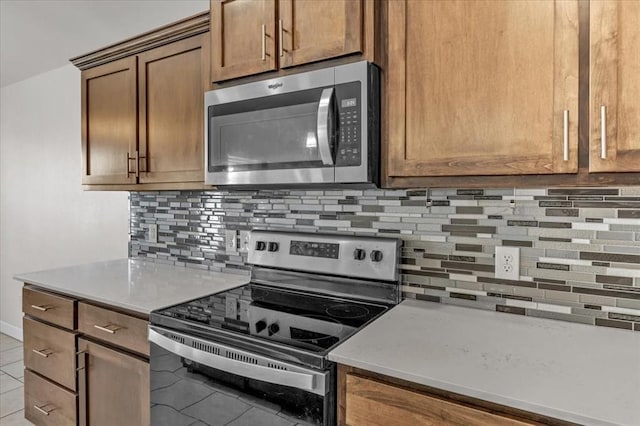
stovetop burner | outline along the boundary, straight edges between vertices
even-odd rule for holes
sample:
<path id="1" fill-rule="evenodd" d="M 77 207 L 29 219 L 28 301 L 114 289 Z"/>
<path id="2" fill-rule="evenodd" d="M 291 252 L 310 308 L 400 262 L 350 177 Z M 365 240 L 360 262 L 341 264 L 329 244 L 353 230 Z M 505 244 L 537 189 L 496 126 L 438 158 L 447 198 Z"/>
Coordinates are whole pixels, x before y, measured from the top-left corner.
<path id="1" fill-rule="evenodd" d="M 339 304 L 331 306 L 326 309 L 326 313 L 330 316 L 334 318 L 347 319 L 357 319 L 369 316 L 369 310 L 365 306 L 357 305 L 350 303 L 347 304 Z"/>

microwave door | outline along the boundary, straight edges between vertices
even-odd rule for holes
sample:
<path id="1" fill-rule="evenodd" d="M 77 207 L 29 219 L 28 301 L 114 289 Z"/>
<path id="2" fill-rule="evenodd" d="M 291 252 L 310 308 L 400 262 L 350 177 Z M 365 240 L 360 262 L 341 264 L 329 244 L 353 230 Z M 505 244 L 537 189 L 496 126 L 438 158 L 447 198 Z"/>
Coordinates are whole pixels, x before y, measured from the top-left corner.
<path id="1" fill-rule="evenodd" d="M 333 88 L 329 87 L 276 95 L 227 104 L 210 106 L 208 114 L 208 164 L 207 183 L 220 185 L 263 184 L 329 183 L 334 181 L 334 167 L 335 101 Z"/>

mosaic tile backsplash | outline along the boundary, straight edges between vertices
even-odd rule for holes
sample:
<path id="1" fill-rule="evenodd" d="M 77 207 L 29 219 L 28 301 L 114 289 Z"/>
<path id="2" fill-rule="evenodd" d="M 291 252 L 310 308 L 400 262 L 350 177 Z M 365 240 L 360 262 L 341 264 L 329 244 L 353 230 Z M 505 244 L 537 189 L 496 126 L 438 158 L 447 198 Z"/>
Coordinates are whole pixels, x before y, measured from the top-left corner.
<path id="1" fill-rule="evenodd" d="M 319 232 L 394 235 L 404 240 L 402 259 L 403 297 L 503 312 L 507 314 L 525 315 L 640 331 L 640 187 L 549 189 L 483 189 L 292 191 L 224 191 L 132 192 L 130 196 L 130 257 L 151 259 L 158 262 L 248 275 L 244 256 L 225 253 L 224 230 L 279 229 Z M 497 245 L 520 247 L 520 278 L 516 280 L 497 279 L 494 273 L 494 252 Z M 149 224 L 158 224 L 158 243 L 149 243 L 146 239 Z"/>

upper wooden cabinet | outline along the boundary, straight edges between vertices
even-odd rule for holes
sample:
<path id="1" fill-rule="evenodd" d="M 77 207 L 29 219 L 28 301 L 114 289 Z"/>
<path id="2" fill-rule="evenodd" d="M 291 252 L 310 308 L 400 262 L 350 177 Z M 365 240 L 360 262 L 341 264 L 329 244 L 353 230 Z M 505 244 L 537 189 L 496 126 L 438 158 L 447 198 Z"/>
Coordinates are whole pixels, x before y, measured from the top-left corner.
<path id="1" fill-rule="evenodd" d="M 589 172 L 640 172 L 640 1 L 615 1 L 590 1 L 590 153 Z"/>
<path id="2" fill-rule="evenodd" d="M 359 0 L 279 0 L 279 25 L 280 67 L 284 68 L 362 51 L 363 38 L 362 34 L 363 22 L 363 2 Z"/>
<path id="3" fill-rule="evenodd" d="M 140 54 L 138 58 L 139 110 L 139 150 L 143 157 L 140 161 L 139 183 L 184 182 L 202 181 L 204 177 L 204 158 L 203 95 L 209 84 L 209 39 L 208 35 L 201 35 L 166 45 Z"/>
<path id="4" fill-rule="evenodd" d="M 218 81 L 275 70 L 277 66 L 276 53 L 276 0 L 211 0 L 211 12 L 212 64 L 212 81 Z"/>
<path id="5" fill-rule="evenodd" d="M 202 188 L 204 179 L 204 127 L 203 96 L 210 84 L 210 62 L 209 13 L 203 13 L 71 60 L 81 70 L 83 183 L 90 189 L 128 189 L 132 190 Z"/>
<path id="6" fill-rule="evenodd" d="M 363 29 L 365 0 L 211 0 L 212 70 L 212 80 L 216 82 L 255 74 L 336 57 L 363 51 L 364 36 Z"/>
<path id="7" fill-rule="evenodd" d="M 388 45 L 386 118 L 388 147 L 387 175 L 391 177 L 407 177 L 573 173 L 578 170 L 578 1 L 455 1 L 400 0 L 388 2 Z"/>
<path id="8" fill-rule="evenodd" d="M 81 76 L 82 140 L 83 173 L 82 184 L 123 184 L 136 182 L 136 174 L 130 172 L 131 166 L 130 157 L 134 156 L 137 149 L 137 91 L 136 87 L 137 57 L 129 57 L 84 71 Z"/>

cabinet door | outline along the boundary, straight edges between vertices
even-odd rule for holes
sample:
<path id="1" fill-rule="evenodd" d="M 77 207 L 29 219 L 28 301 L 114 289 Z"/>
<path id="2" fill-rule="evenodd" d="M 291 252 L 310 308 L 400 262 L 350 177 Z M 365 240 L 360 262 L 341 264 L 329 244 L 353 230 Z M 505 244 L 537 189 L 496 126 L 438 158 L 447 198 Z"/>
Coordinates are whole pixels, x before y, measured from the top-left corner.
<path id="1" fill-rule="evenodd" d="M 141 359 L 107 347 L 79 338 L 78 345 L 81 359 L 78 363 L 80 367 L 78 379 L 79 395 L 79 425 L 101 426 L 126 425 L 150 425 L 150 387 L 149 364 Z"/>
<path id="2" fill-rule="evenodd" d="M 425 176 L 548 174 L 577 172 L 578 76 L 578 1 L 537 1 L 452 0 L 448 1 L 405 0 L 388 2 L 388 53 L 386 118 L 388 147 L 387 175 L 400 177 Z"/>
<path id="3" fill-rule="evenodd" d="M 140 152 L 140 183 L 179 182 L 202 182 L 204 178 L 203 135 L 203 112 L 204 94 L 209 84 L 209 34 L 204 34 L 169 44 L 140 54 L 138 58 L 139 62 Z"/>
<path id="4" fill-rule="evenodd" d="M 526 423 L 441 399 L 422 394 L 362 377 L 348 374 L 346 380 L 346 424 L 351 425 L 389 426 L 394 425 L 465 425 L 471 426 L 498 425 L 526 425 Z"/>
<path id="5" fill-rule="evenodd" d="M 137 147 L 137 100 L 136 77 L 136 57 L 130 57 L 92 68 L 81 73 L 81 102 L 83 173 L 82 184 L 123 184 L 136 182 L 135 172 L 135 163 L 128 158 L 134 158 Z"/>
<path id="6" fill-rule="evenodd" d="M 590 1 L 590 94 L 591 98 L 590 117 L 590 172 L 640 172 L 640 1 Z"/>
<path id="7" fill-rule="evenodd" d="M 276 69 L 275 16 L 276 0 L 211 0 L 211 12 L 210 29 L 212 44 L 212 81 L 220 81 L 259 73 Z"/>
<path id="8" fill-rule="evenodd" d="M 340 56 L 362 51 L 363 0 L 279 0 L 278 45 L 280 60 L 280 66 L 283 68 Z"/>

